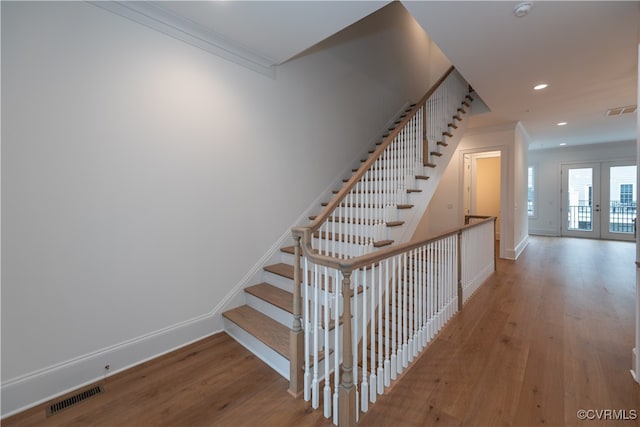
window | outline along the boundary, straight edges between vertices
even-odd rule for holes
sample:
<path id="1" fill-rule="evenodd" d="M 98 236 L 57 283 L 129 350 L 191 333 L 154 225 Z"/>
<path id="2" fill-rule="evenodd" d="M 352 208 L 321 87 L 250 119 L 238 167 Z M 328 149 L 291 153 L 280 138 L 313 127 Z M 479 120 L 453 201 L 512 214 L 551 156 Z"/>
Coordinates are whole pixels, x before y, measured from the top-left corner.
<path id="1" fill-rule="evenodd" d="M 534 171 L 534 167 L 530 166 L 528 168 L 528 217 L 534 217 L 535 215 L 534 205 L 535 197 Z"/>
<path id="2" fill-rule="evenodd" d="M 622 206 L 627 206 L 633 204 L 633 184 L 621 184 L 620 187 L 620 202 Z"/>

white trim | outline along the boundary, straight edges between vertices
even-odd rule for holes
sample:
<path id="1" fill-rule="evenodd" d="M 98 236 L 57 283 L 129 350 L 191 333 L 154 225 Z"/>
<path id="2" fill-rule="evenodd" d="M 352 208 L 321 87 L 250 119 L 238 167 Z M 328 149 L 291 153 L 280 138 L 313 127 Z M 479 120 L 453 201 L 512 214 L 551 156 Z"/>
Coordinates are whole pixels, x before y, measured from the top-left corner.
<path id="1" fill-rule="evenodd" d="M 555 229 L 529 229 L 529 235 L 549 236 L 550 237 L 560 237 L 560 233 Z"/>
<path id="2" fill-rule="evenodd" d="M 88 3 L 123 17 L 147 27 L 216 55 L 220 57 L 274 79 L 276 74 L 275 60 L 262 56 L 245 48 L 239 46 L 221 36 L 186 18 L 176 15 L 149 2 L 141 1 L 134 2 L 124 1 L 88 1 Z"/>
<path id="3" fill-rule="evenodd" d="M 529 237 L 527 234 L 522 240 L 521 242 L 516 245 L 515 250 L 515 259 L 517 259 L 522 253 L 529 243 Z"/>

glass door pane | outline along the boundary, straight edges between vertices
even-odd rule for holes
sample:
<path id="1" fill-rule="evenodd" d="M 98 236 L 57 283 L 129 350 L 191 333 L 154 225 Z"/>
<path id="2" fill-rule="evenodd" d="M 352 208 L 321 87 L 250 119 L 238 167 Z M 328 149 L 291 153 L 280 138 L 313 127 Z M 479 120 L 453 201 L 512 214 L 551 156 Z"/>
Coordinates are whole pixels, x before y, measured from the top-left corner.
<path id="1" fill-rule="evenodd" d="M 600 203 L 600 163 L 591 163 L 587 164 L 562 165 L 563 220 L 562 235 L 579 237 L 600 238 L 600 218 L 601 214 Z"/>
<path id="2" fill-rule="evenodd" d="M 637 166 L 620 162 L 616 164 L 603 164 L 603 187 L 608 190 L 608 194 L 603 194 L 603 203 L 608 199 L 608 209 L 603 209 L 603 238 L 617 239 L 633 240 L 634 228 L 634 221 L 636 217 L 637 203 L 637 193 L 636 182 Z"/>
<path id="3" fill-rule="evenodd" d="M 593 168 L 580 168 L 578 169 L 569 169 L 568 172 L 568 218 L 567 230 L 571 230 L 593 231 Z"/>

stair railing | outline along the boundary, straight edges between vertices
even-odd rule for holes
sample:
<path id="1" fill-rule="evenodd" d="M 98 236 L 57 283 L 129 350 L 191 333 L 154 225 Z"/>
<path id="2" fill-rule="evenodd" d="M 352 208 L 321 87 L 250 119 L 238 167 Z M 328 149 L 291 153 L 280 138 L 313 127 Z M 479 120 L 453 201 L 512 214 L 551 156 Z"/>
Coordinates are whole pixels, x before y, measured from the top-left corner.
<path id="1" fill-rule="evenodd" d="M 302 346 L 305 350 L 300 370 L 302 374 L 302 393 L 314 409 L 323 406 L 325 416 L 341 427 L 355 425 L 361 412 L 365 412 L 418 355 L 484 280 L 495 270 L 495 217 L 488 218 L 423 241 L 404 243 L 357 257 L 342 259 L 317 253 L 310 244 L 311 230 L 296 229 L 297 242 L 308 242 L 300 246 L 302 255 L 301 282 L 295 287 L 302 288 L 303 319 L 305 332 Z"/>
<path id="2" fill-rule="evenodd" d="M 425 176 L 425 167 L 435 167 L 430 158 L 439 146 L 429 148 L 429 144 L 434 145 L 450 136 L 449 129 L 462 103 L 469 92 L 467 82 L 452 66 L 435 85 L 411 109 L 389 133 L 374 152 L 360 167 L 313 221 L 307 226 L 314 240 L 313 246 L 318 253 L 340 258 L 348 258 L 372 252 L 376 248 L 390 244 L 387 225 L 398 222 L 398 209 L 409 208 L 407 193 L 416 188 L 416 176 Z"/>
<path id="3" fill-rule="evenodd" d="M 469 96 L 469 85 L 452 66 L 425 96 L 410 109 L 369 158 L 361 166 L 309 226 L 293 228 L 295 247 L 293 323 L 290 338 L 290 392 L 295 395 L 303 394 L 317 408 L 322 397 L 326 417 L 333 415 L 335 424 L 350 425 L 361 409 L 366 411 L 369 401 L 374 402 L 375 398 L 415 355 L 418 347 L 413 338 L 420 322 L 418 313 L 407 310 L 419 293 L 423 298 L 432 298 L 419 315 L 429 316 L 430 322 L 443 322 L 443 313 L 453 313 L 449 305 L 457 299 L 444 296 L 455 289 L 438 283 L 444 278 L 454 278 L 454 270 L 440 270 L 444 254 L 454 254 L 459 259 L 460 250 L 453 251 L 451 241 L 404 244 L 374 253 L 374 248 L 390 243 L 385 234 L 387 225 L 398 220 L 398 209 L 406 207 L 408 190 L 414 189 L 416 176 L 424 175 L 425 168 L 436 166 L 431 160 L 451 136 L 449 132 Z M 385 313 L 384 319 L 394 318 L 391 335 L 385 335 L 385 343 L 392 342 L 391 348 L 378 341 L 378 354 L 372 347 L 370 356 L 360 358 L 356 349 L 374 341 L 374 315 L 383 320 L 382 299 L 392 299 L 393 313 Z M 431 288 L 416 288 L 401 280 L 402 274 L 406 277 L 432 277 Z M 371 374 L 358 374 L 357 364 L 360 359 L 365 371 L 371 366 Z M 418 274 L 410 269 L 414 264 L 422 269 Z M 357 400 L 359 377 L 362 399 Z M 319 388 L 323 380 L 325 384 L 321 395 Z M 396 285 L 407 292 L 399 294 Z M 368 335 L 371 331 L 371 340 L 359 337 Z M 386 348 L 387 358 L 381 357 Z"/>

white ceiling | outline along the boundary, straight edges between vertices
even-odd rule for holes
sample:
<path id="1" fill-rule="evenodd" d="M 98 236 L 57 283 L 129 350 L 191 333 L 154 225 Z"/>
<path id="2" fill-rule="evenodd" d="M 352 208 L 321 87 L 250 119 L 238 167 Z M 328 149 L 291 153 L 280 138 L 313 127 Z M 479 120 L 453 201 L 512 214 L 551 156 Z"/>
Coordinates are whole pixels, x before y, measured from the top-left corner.
<path id="1" fill-rule="evenodd" d="M 474 128 L 521 120 L 532 139 L 531 148 L 549 148 L 564 143 L 571 145 L 637 139 L 636 114 L 606 118 L 605 111 L 610 108 L 635 104 L 637 100 L 637 59 L 640 17 L 640 2 L 588 1 L 555 2 L 547 1 L 534 2 L 530 15 L 520 18 L 514 16 L 513 7 L 520 2 L 505 1 L 497 2 L 407 2 L 403 3 L 451 61 L 476 90 L 492 112 L 476 116 L 470 124 Z M 550 86 L 543 91 L 533 91 L 531 87 L 540 82 L 547 82 Z M 564 121 L 569 124 L 560 127 L 555 124 Z"/>
<path id="2" fill-rule="evenodd" d="M 572 145 L 637 139 L 637 114 L 606 118 L 605 111 L 610 108 L 631 105 L 637 102 L 637 59 L 640 19 L 640 1 L 535 1 L 529 15 L 522 18 L 513 16 L 514 1 L 404 1 L 403 4 L 475 89 L 491 111 L 474 117 L 470 123 L 473 128 L 496 126 L 522 121 L 532 140 L 531 148 L 549 148 L 564 143 Z M 253 55 L 269 66 L 283 63 L 310 47 L 386 5 L 389 1 L 263 1 L 157 1 L 153 6 L 193 24 L 224 44 Z M 533 92 L 532 85 L 544 81 L 550 86 L 542 92 Z M 556 126 L 561 121 L 569 122 L 565 127 Z"/>
<path id="3" fill-rule="evenodd" d="M 219 37 L 243 49 L 258 55 L 274 65 L 280 64 L 384 6 L 389 1 L 338 1 L 334 2 L 320 1 L 157 1 L 154 5 L 187 19 L 207 29 Z"/>

